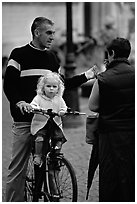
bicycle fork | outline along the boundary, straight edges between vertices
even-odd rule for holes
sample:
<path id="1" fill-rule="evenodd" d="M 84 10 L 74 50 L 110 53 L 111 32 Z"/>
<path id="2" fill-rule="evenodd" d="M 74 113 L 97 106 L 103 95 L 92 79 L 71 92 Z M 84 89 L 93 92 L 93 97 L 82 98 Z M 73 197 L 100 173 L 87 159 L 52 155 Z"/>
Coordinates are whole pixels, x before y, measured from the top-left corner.
<path id="1" fill-rule="evenodd" d="M 58 200 L 62 197 L 61 196 L 59 185 L 59 169 L 56 169 L 58 164 L 55 164 L 54 157 L 53 158 L 48 155 L 47 156 L 47 167 L 48 171 L 47 176 L 47 180 L 46 178 L 47 182 L 48 192 L 50 193 L 52 201 L 60 201 Z"/>

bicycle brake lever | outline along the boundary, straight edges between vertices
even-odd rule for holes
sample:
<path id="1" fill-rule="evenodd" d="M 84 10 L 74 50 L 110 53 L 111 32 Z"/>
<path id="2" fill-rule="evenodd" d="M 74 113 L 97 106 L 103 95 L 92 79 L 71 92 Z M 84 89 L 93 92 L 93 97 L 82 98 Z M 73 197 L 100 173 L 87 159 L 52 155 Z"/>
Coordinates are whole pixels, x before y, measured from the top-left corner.
<path id="1" fill-rule="evenodd" d="M 86 115 L 86 113 L 78 112 L 79 111 L 74 111 L 74 115 Z"/>
<path id="2" fill-rule="evenodd" d="M 73 113 L 74 115 L 78 115 L 81 114 L 77 111 L 74 111 Z"/>

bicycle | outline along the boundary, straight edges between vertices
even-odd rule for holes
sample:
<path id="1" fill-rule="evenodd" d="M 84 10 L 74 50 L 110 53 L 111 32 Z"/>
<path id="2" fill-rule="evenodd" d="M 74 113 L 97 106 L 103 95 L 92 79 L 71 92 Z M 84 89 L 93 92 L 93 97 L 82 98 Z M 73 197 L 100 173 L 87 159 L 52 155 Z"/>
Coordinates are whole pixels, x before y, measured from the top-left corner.
<path id="1" fill-rule="evenodd" d="M 30 202 L 56 202 L 54 201 L 61 202 L 77 202 L 78 192 L 77 180 L 76 177 L 74 169 L 70 162 L 65 158 L 62 152 L 56 152 L 54 143 L 52 142 L 54 133 L 52 132 L 52 128 L 50 128 L 50 132 L 47 133 L 50 134 L 49 145 L 49 149 L 48 154 L 44 155 L 43 156 L 42 158 L 43 162 L 41 166 L 34 165 L 33 158 L 34 160 L 34 148 L 32 148 L 32 151 L 29 159 L 28 166 L 25 183 L 25 192 L 24 190 L 25 201 Z M 50 120 L 53 121 L 53 118 L 58 114 L 53 112 L 52 111 L 51 109 L 46 110 L 40 109 L 33 109 L 32 112 L 35 113 L 45 115 L 45 114 L 50 116 Z M 69 109 L 65 115 L 71 115 L 69 114 L 77 115 L 81 115 L 86 113 L 82 113 L 75 111 L 71 112 Z"/>

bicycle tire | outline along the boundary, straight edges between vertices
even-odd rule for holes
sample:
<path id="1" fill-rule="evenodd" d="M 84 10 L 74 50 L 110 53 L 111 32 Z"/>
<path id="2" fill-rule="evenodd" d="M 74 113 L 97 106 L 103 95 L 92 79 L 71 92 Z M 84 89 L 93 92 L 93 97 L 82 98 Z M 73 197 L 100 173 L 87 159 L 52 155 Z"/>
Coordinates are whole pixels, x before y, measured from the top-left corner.
<path id="1" fill-rule="evenodd" d="M 53 158 L 47 159 L 50 161 L 47 161 L 48 170 L 46 174 L 47 174 L 46 183 L 48 191 L 51 196 L 51 201 L 66 202 L 77 202 L 78 192 L 77 181 L 75 172 L 73 167 L 69 161 L 65 158 L 62 156 L 54 156 Z M 54 189 L 53 186 L 54 185 L 50 185 L 51 179 L 51 171 L 52 173 L 52 177 L 54 177 L 54 183 L 56 186 Z M 53 180 L 52 183 L 53 184 Z"/>

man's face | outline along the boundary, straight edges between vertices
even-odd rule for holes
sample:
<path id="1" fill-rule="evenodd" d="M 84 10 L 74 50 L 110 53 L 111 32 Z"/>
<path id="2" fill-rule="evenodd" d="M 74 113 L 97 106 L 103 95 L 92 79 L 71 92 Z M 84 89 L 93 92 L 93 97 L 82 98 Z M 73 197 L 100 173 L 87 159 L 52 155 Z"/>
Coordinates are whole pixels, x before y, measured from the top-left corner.
<path id="1" fill-rule="evenodd" d="M 37 29 L 38 36 L 37 34 L 36 38 L 38 39 L 36 39 L 39 46 L 39 48 L 43 49 L 48 48 L 50 48 L 52 44 L 52 42 L 54 39 L 55 31 L 54 26 L 53 26 L 49 24 L 43 24 L 38 28 Z"/>

